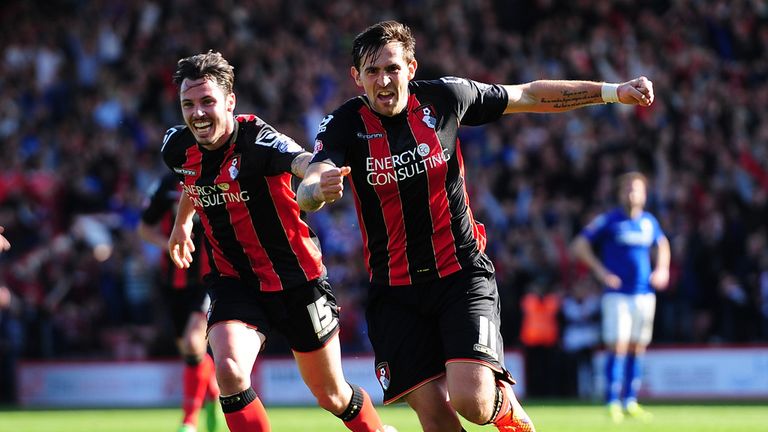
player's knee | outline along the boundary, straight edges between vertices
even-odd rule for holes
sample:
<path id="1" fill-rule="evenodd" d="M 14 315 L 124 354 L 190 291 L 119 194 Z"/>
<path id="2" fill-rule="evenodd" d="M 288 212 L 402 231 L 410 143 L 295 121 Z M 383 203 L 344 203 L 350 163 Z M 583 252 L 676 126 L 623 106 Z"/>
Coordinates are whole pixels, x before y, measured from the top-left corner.
<path id="1" fill-rule="evenodd" d="M 240 391 L 250 385 L 250 378 L 246 372 L 231 358 L 222 358 L 221 360 L 216 362 L 215 368 L 216 372 L 216 378 L 223 394 L 231 394 L 229 393 Z"/>
<path id="2" fill-rule="evenodd" d="M 197 338 L 190 336 L 185 336 L 181 341 L 181 349 L 182 353 L 186 356 L 195 356 L 201 358 L 205 355 L 206 349 L 206 344 L 205 340 L 200 340 Z"/>
<path id="3" fill-rule="evenodd" d="M 345 410 L 350 402 L 350 397 L 344 395 L 340 389 L 324 387 L 320 388 L 316 387 L 310 387 L 310 390 L 315 398 L 319 407 L 327 411 L 337 414 Z"/>
<path id="4" fill-rule="evenodd" d="M 492 414 L 493 406 L 493 400 L 487 401 L 477 398 L 475 394 L 470 395 L 458 394 L 451 394 L 450 402 L 453 407 L 462 417 L 471 422 L 477 424 L 486 424 Z"/>

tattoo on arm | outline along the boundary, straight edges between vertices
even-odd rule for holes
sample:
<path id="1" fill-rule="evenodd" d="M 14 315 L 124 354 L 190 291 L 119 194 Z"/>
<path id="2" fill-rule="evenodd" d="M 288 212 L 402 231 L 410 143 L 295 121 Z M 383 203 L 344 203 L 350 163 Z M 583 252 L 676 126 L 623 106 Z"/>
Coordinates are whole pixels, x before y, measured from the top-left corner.
<path id="1" fill-rule="evenodd" d="M 553 108 L 560 109 L 567 109 L 576 108 L 589 105 L 602 103 L 602 97 L 600 92 L 596 92 L 590 93 L 586 90 L 573 91 L 565 90 L 560 97 L 554 98 L 547 98 L 543 97 L 540 102 L 543 104 L 550 104 Z"/>
<path id="2" fill-rule="evenodd" d="M 291 164 L 291 172 L 296 176 L 300 178 L 304 178 L 307 168 L 313 156 L 311 153 L 306 152 L 301 154 L 294 158 Z"/>
<path id="3" fill-rule="evenodd" d="M 302 182 L 297 189 L 297 194 L 296 198 L 300 208 L 305 211 L 313 212 L 318 210 L 326 203 L 323 201 L 315 198 L 320 184 L 317 182 L 309 184 Z"/>

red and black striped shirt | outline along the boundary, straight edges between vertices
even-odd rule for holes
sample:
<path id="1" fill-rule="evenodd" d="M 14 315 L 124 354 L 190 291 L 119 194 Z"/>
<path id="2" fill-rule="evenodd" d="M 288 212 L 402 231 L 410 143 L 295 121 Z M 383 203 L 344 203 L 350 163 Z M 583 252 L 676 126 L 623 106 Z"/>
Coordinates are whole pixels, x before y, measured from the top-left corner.
<path id="1" fill-rule="evenodd" d="M 479 125 L 498 119 L 506 109 L 508 97 L 502 86 L 490 85 L 455 77 L 446 77 L 432 81 L 413 81 L 409 83 L 409 96 L 406 110 L 393 117 L 381 116 L 370 108 L 364 95 L 350 100 L 321 121 L 315 144 L 315 154 L 312 162 L 329 161 L 338 166 L 349 165 L 352 169 L 350 176 L 364 245 L 364 256 L 372 282 L 387 285 L 406 285 L 430 281 L 447 276 L 470 264 L 484 249 L 486 240 L 483 226 L 474 220 L 467 195 L 458 130 L 460 125 Z"/>
<path id="2" fill-rule="evenodd" d="M 204 228 L 212 274 L 239 279 L 257 286 L 262 291 L 277 291 L 298 286 L 325 276 L 319 245 L 314 234 L 303 220 L 291 184 L 291 162 L 305 150 L 293 140 L 277 131 L 255 115 L 237 115 L 235 119 L 235 129 L 229 141 L 218 149 L 210 151 L 199 146 L 186 126 L 180 126 L 169 129 L 166 134 L 162 151 L 164 162 L 179 176 L 184 191 L 191 200 Z"/>
<path id="3" fill-rule="evenodd" d="M 149 226 L 159 226 L 166 237 L 170 235 L 174 223 L 177 206 L 181 193 L 181 186 L 177 177 L 174 173 L 167 173 L 152 186 L 141 216 L 142 221 Z M 201 285 L 203 276 L 209 272 L 208 262 L 205 256 L 205 249 L 202 244 L 203 235 L 202 226 L 196 217 L 193 227 L 193 240 L 196 249 L 193 255 L 193 261 L 189 269 L 179 269 L 173 264 L 168 255 L 164 253 L 161 268 L 162 285 L 167 287 L 179 290 Z"/>

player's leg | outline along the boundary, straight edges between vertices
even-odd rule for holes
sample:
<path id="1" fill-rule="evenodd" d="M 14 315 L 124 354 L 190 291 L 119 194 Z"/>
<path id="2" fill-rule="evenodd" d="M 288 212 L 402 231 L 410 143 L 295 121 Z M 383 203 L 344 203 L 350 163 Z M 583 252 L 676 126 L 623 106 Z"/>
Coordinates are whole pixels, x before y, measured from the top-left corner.
<path id="1" fill-rule="evenodd" d="M 534 431 L 533 424 L 518 401 L 512 389 L 513 380 L 503 367 L 503 339 L 499 330 L 501 325 L 499 296 L 492 267 L 483 265 L 486 261 L 480 260 L 474 268 L 461 272 L 454 277 L 445 278 L 436 289 L 441 290 L 442 305 L 437 311 L 440 317 L 440 332 L 446 355 L 446 377 L 450 403 L 462 417 L 476 424 L 493 424 L 501 431 Z"/>
<path id="2" fill-rule="evenodd" d="M 208 315 L 208 341 L 213 353 L 217 381 L 221 392 L 220 403 L 228 426 L 231 432 L 261 432 L 270 430 L 269 422 L 263 405 L 251 385 L 251 372 L 256 359 L 269 333 L 269 321 L 262 306 L 263 300 L 260 293 L 236 280 L 225 278 L 209 278 L 209 291 L 212 303 Z"/>
<path id="3" fill-rule="evenodd" d="M 623 418 L 622 406 L 620 398 L 624 381 L 626 358 L 631 332 L 631 317 L 629 306 L 628 296 L 620 293 L 609 293 L 602 296 L 602 322 L 603 340 L 606 348 L 605 375 L 605 400 L 611 417 L 614 422 L 620 422 Z"/>
<path id="4" fill-rule="evenodd" d="M 648 293 L 634 296 L 631 310 L 632 320 L 632 327 L 627 355 L 623 401 L 627 413 L 634 417 L 642 419 L 650 419 L 650 414 L 639 405 L 637 401 L 638 392 L 642 382 L 642 372 L 646 349 L 652 338 L 652 334 L 655 311 L 655 294 Z"/>
<path id="5" fill-rule="evenodd" d="M 340 418 L 347 428 L 356 432 L 379 432 L 384 430 L 381 420 L 373 405 L 370 397 L 361 387 L 346 382 L 342 370 L 339 339 L 337 332 L 322 348 L 308 353 L 294 351 L 294 356 L 303 379 L 314 396 L 317 400 L 319 406 Z"/>
<path id="6" fill-rule="evenodd" d="M 424 432 L 458 432 L 462 430 L 458 416 L 449 402 L 445 378 L 445 365 L 444 352 L 436 318 L 424 310 L 422 305 L 431 301 L 420 296 L 424 293 L 424 286 L 384 286 L 371 284 L 366 312 L 369 338 L 374 350 L 377 379 L 383 390 L 385 405 L 405 400 L 416 413 Z"/>
<path id="7" fill-rule="evenodd" d="M 448 400 L 448 394 L 445 375 L 419 387 L 407 394 L 404 398 L 411 408 L 416 412 L 423 431 L 428 432 L 441 432 L 464 431 L 454 408 Z"/>
<path id="8" fill-rule="evenodd" d="M 179 348 L 185 363 L 183 371 L 183 384 L 182 388 L 183 396 L 182 408 L 184 413 L 183 424 L 197 428 L 199 414 L 203 405 L 214 370 L 213 360 L 207 353 L 207 343 L 205 334 L 207 325 L 206 316 L 199 311 L 190 312 L 183 334 L 179 341 Z"/>
<path id="9" fill-rule="evenodd" d="M 480 363 L 460 361 L 451 361 L 446 365 L 447 371 L 447 379 L 451 405 L 466 419 L 476 424 L 493 424 L 501 431 L 531 432 L 535 431 L 534 425 L 514 394 L 511 377 L 505 374 L 501 374 L 486 365 Z"/>
<path id="10" fill-rule="evenodd" d="M 216 323 L 210 328 L 208 336 L 215 360 L 216 377 L 221 391 L 220 401 L 228 427 L 233 432 L 270 431 L 269 424 L 264 407 L 251 386 L 250 375 L 257 356 L 265 339 L 264 335 L 253 328 L 239 321 L 230 321 Z"/>
<path id="11" fill-rule="evenodd" d="M 272 296 L 266 309 L 275 323 L 288 340 L 291 347 L 303 380 L 317 400 L 319 406 L 340 418 L 347 428 L 356 432 L 377 432 L 385 430 L 368 394 L 361 387 L 345 382 L 341 361 L 341 352 L 338 335 L 339 325 L 337 304 L 330 285 L 327 281 L 318 281 L 309 287 L 290 290 Z"/>

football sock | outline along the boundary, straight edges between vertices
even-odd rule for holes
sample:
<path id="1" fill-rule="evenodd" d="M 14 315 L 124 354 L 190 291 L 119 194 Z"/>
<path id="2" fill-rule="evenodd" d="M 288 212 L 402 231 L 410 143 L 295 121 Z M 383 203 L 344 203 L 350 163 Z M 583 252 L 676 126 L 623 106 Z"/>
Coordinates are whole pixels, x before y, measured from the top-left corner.
<path id="1" fill-rule="evenodd" d="M 507 394 L 507 390 L 506 386 L 499 381 L 497 381 L 496 394 L 494 402 L 494 410 L 490 418 L 492 419 L 487 423 L 489 424 L 493 423 L 494 424 L 500 419 L 504 417 L 512 408 L 509 395 Z"/>
<path id="2" fill-rule="evenodd" d="M 337 416 L 340 418 L 348 429 L 354 432 L 374 432 L 383 430 L 383 426 L 379 416 L 372 403 L 369 395 L 360 387 L 350 383 L 353 392 L 352 397 L 345 411 Z"/>
<path id="3" fill-rule="evenodd" d="M 606 386 L 606 402 L 609 403 L 614 402 L 619 400 L 624 379 L 624 376 L 626 357 L 625 355 L 617 355 L 614 353 L 609 353 L 607 357 L 605 368 Z"/>
<path id="4" fill-rule="evenodd" d="M 211 377 L 214 372 L 212 359 L 207 355 L 202 358 L 195 356 L 187 356 L 184 358 L 185 366 L 183 372 L 183 381 L 182 388 L 183 398 L 182 402 L 183 418 L 182 423 L 194 426 L 197 426 L 199 413 L 202 407 Z"/>
<path id="5" fill-rule="evenodd" d="M 643 357 L 642 355 L 629 354 L 626 360 L 624 382 L 624 402 L 636 401 L 638 392 L 641 384 L 641 380 Z"/>
<path id="6" fill-rule="evenodd" d="M 250 386 L 247 390 L 230 396 L 220 396 L 220 402 L 225 416 L 226 422 L 231 432 L 267 432 L 271 431 L 266 411 L 263 405 L 253 389 Z"/>

